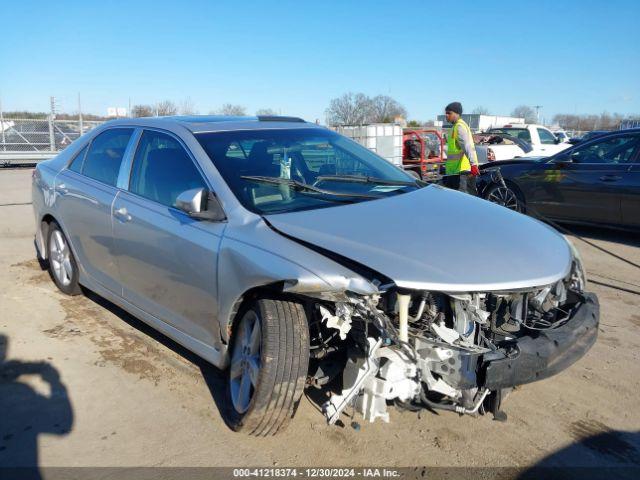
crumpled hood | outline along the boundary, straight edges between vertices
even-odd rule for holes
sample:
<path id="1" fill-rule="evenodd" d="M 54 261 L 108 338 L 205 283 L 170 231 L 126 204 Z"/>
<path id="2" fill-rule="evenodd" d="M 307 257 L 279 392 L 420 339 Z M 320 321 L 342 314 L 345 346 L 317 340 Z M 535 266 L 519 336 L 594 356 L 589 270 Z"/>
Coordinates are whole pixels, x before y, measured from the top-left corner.
<path id="1" fill-rule="evenodd" d="M 564 237 L 541 222 L 481 199 L 433 185 L 412 192 L 375 200 L 315 210 L 269 215 L 264 218 L 277 230 L 287 235 L 336 253 L 368 267 L 392 279 L 398 287 L 455 292 L 509 290 L 546 285 L 564 278 L 569 272 L 571 265 L 571 250 Z"/>

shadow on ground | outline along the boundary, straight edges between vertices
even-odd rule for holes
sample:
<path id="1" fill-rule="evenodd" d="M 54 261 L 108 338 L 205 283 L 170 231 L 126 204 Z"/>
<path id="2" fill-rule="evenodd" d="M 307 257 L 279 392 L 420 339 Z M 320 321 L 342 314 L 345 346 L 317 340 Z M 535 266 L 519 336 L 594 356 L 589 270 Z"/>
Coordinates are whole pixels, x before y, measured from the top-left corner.
<path id="1" fill-rule="evenodd" d="M 206 384 L 223 420 L 227 419 L 229 410 L 232 406 L 227 396 L 227 383 L 225 373 L 208 362 L 176 342 L 130 314 L 121 308 L 93 292 L 83 288 L 83 292 L 86 298 L 115 315 L 132 327 L 150 337 L 171 350 L 195 366 L 199 369 Z"/>
<path id="2" fill-rule="evenodd" d="M 65 435 L 71 431 L 73 424 L 73 410 L 66 386 L 62 383 L 58 370 L 48 361 L 28 362 L 7 359 L 9 348 L 9 340 L 6 335 L 0 334 L 0 469 L 11 467 L 28 467 L 26 471 L 22 472 L 21 478 L 40 479 L 39 464 L 38 436 L 42 434 Z"/>
<path id="3" fill-rule="evenodd" d="M 593 480 L 598 479 L 635 479 L 640 478 L 640 432 L 629 432 L 613 430 L 600 422 L 592 420 L 584 420 L 573 423 L 572 434 L 576 441 L 568 446 L 546 457 L 536 464 L 526 470 L 519 476 L 519 480 L 570 479 Z"/>
<path id="4" fill-rule="evenodd" d="M 640 247 L 640 237 L 637 232 L 628 231 L 578 225 L 561 224 L 561 226 L 578 236 L 584 237 L 589 240 L 598 240 L 618 243 L 635 247 Z"/>

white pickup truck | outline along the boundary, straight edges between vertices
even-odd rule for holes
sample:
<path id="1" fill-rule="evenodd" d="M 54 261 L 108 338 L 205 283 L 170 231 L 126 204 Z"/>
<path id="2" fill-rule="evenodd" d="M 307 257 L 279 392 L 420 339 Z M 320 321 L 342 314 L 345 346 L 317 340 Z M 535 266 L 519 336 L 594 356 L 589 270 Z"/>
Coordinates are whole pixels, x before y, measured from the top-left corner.
<path id="1" fill-rule="evenodd" d="M 533 157 L 544 157 L 553 155 L 571 146 L 571 144 L 561 141 L 546 127 L 534 124 L 511 124 L 500 127 L 493 127 L 481 134 L 477 134 L 476 150 L 479 164 L 493 161 Z"/>

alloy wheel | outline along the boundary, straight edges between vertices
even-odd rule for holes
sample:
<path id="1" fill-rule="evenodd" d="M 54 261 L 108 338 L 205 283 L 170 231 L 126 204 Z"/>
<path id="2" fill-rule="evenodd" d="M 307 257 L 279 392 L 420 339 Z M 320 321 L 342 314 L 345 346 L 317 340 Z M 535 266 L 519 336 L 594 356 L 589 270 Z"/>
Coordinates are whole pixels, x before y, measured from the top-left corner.
<path id="1" fill-rule="evenodd" d="M 74 273 L 71 261 L 70 250 L 66 241 L 60 230 L 55 230 L 51 236 L 49 248 L 49 261 L 53 268 L 53 273 L 60 284 L 67 286 L 71 283 Z"/>
<path id="2" fill-rule="evenodd" d="M 503 187 L 497 187 L 491 191 L 487 198 L 490 201 L 497 204 L 518 212 L 522 211 L 521 205 L 515 193 L 511 189 Z"/>
<path id="3" fill-rule="evenodd" d="M 241 414 L 247 411 L 256 388 L 261 365 L 261 346 L 262 338 L 261 323 L 255 311 L 249 309 L 242 318 L 235 336 L 230 368 L 230 386 L 232 403 L 236 411 Z"/>

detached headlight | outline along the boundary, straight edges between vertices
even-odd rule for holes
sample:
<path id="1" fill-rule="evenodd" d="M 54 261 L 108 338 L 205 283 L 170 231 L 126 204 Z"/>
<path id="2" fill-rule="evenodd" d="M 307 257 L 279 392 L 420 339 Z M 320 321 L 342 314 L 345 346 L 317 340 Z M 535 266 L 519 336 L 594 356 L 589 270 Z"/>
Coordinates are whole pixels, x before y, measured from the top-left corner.
<path id="1" fill-rule="evenodd" d="M 570 247 L 572 254 L 572 265 L 569 280 L 570 288 L 582 292 L 585 288 L 587 280 L 586 274 L 580 254 L 572 242 L 568 239 L 566 239 Z"/>

